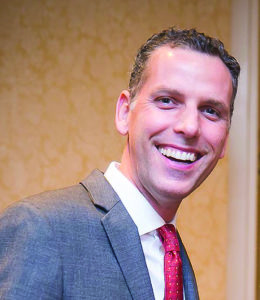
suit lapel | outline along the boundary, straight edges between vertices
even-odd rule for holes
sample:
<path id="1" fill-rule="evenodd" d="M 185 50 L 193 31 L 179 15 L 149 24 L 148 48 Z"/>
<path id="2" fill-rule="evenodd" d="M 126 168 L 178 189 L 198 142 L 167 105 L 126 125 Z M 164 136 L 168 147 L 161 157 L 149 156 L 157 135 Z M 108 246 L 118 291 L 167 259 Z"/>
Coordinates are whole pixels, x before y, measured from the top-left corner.
<path id="1" fill-rule="evenodd" d="M 128 287 L 133 299 L 154 299 L 152 287 L 141 244 L 137 228 L 117 195 L 108 182 L 107 182 L 102 173 L 96 170 L 84 181 L 82 183 L 87 189 L 94 204 L 105 211 L 105 213 L 101 220 L 101 222 L 106 232 L 125 279 Z"/>
<path id="2" fill-rule="evenodd" d="M 178 237 L 180 246 L 181 257 L 183 266 L 183 281 L 185 293 L 185 300 L 199 300 L 199 296 L 198 292 L 197 285 L 193 269 L 184 246 L 180 237 L 178 233 Z"/>
<path id="3" fill-rule="evenodd" d="M 138 232 L 136 227 L 132 220 L 123 206 L 122 202 L 118 202 L 102 220 L 105 229 L 110 240 L 111 244 L 123 273 L 133 299 L 153 299 L 153 292 L 141 244 Z"/>

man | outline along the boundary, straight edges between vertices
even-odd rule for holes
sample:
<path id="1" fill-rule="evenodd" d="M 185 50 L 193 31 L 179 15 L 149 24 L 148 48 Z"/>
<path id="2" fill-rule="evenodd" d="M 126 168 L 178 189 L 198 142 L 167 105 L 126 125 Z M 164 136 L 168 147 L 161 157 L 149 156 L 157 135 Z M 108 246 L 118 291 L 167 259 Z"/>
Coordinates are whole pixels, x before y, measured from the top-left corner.
<path id="1" fill-rule="evenodd" d="M 221 42 L 201 34 L 194 30 L 177 30 L 170 28 L 151 37 L 139 50 L 131 76 L 128 90 L 123 90 L 118 99 L 115 120 L 118 133 L 127 136 L 127 143 L 123 152 L 121 164 L 112 163 L 104 175 L 96 170 L 79 185 L 30 197 L 10 208 L 2 215 L 0 222 L 0 299 L 147 299 L 199 299 L 195 277 L 185 249 L 174 227 L 176 212 L 182 200 L 201 184 L 214 168 L 219 159 L 224 156 L 236 92 L 240 67 L 235 59 L 226 52 Z M 168 239 L 174 243 L 169 244 Z"/>

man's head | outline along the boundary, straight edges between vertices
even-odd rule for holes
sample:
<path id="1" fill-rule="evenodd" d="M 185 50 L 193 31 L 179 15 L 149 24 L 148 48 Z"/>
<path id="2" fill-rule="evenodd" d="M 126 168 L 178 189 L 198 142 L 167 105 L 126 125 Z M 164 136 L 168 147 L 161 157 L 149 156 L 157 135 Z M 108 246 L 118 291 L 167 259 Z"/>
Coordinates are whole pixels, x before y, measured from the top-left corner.
<path id="1" fill-rule="evenodd" d="M 186 48 L 214 56 L 218 56 L 228 68 L 232 78 L 233 91 L 230 106 L 230 117 L 232 117 L 234 106 L 234 100 L 237 92 L 238 78 L 240 71 L 240 67 L 235 58 L 230 55 L 225 49 L 223 43 L 219 40 L 198 32 L 194 29 L 184 30 L 177 30 L 173 27 L 169 28 L 151 36 L 139 49 L 134 63 L 129 82 L 130 97 L 133 99 L 145 80 L 147 62 L 152 53 L 158 48 L 162 46 L 167 45 L 173 48 L 177 47 Z"/>
<path id="2" fill-rule="evenodd" d="M 170 43 L 165 43 L 153 49 L 149 54 L 139 75 L 139 81 L 132 85 L 132 89 L 122 91 L 117 102 L 116 125 L 119 132 L 123 135 L 128 135 L 127 144 L 124 150 L 120 168 L 123 173 L 141 192 L 160 215 L 168 222 L 176 212 L 181 200 L 197 188 L 213 170 L 219 159 L 224 156 L 229 129 L 231 114 L 231 103 L 234 96 L 234 86 L 232 74 L 227 66 L 219 56 L 192 49 L 186 46 L 174 46 Z"/>

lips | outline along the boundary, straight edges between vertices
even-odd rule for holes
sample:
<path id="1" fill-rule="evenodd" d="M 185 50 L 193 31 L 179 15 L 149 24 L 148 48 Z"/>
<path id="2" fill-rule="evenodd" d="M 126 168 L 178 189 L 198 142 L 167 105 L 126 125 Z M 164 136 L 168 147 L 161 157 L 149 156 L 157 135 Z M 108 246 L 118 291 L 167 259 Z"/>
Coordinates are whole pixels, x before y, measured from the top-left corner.
<path id="1" fill-rule="evenodd" d="M 177 149 L 164 147 L 158 147 L 158 149 L 160 153 L 168 158 L 178 161 L 187 163 L 191 163 L 199 159 L 200 157 L 200 155 L 198 153 L 185 151 Z"/>

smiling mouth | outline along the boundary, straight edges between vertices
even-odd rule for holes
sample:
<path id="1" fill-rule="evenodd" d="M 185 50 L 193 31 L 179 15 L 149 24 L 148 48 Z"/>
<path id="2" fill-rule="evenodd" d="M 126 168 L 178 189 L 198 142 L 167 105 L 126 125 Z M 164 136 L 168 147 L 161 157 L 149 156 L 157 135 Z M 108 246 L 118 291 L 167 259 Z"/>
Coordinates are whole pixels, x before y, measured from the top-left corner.
<path id="1" fill-rule="evenodd" d="M 189 164 L 194 162 L 200 158 L 200 155 L 197 154 L 193 152 L 188 152 L 174 149 L 158 147 L 159 152 L 164 156 L 173 161 L 185 163 Z"/>

